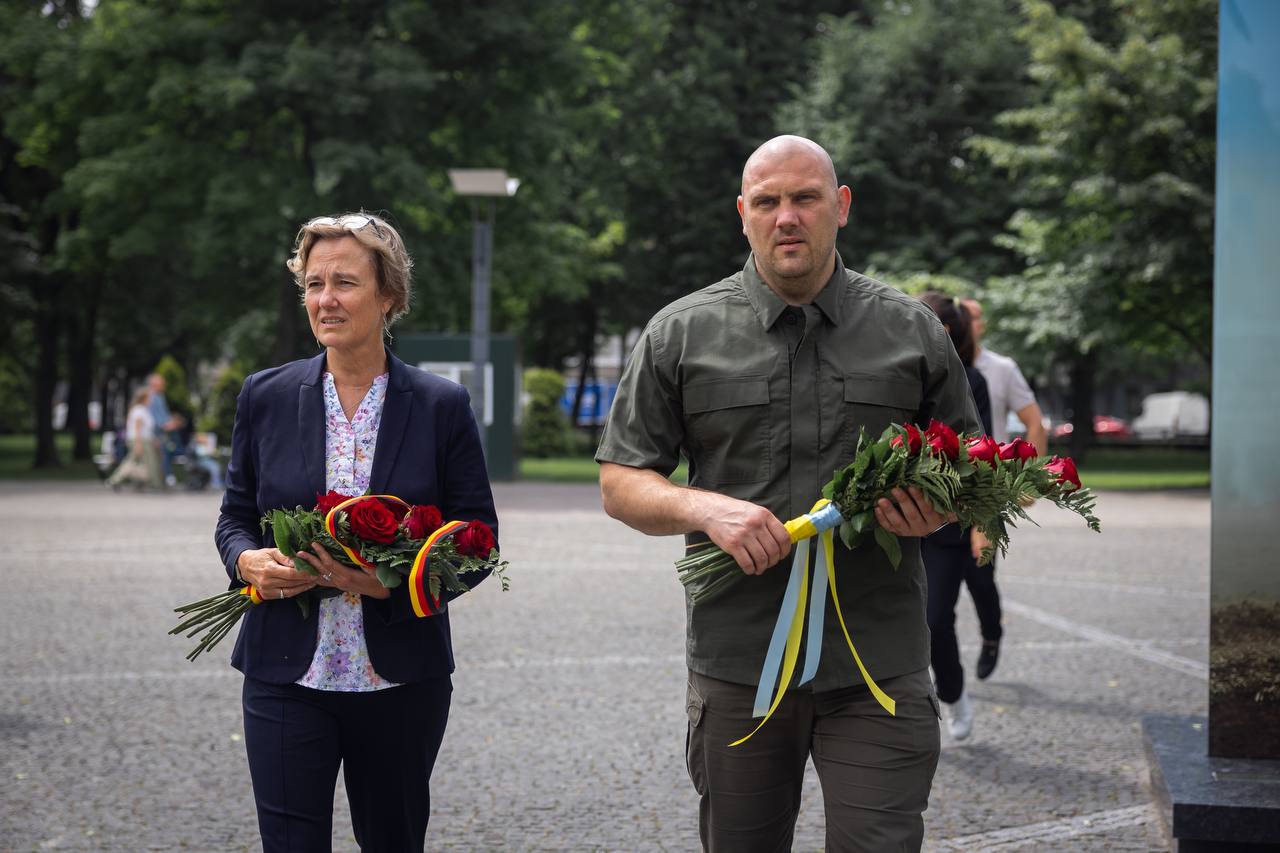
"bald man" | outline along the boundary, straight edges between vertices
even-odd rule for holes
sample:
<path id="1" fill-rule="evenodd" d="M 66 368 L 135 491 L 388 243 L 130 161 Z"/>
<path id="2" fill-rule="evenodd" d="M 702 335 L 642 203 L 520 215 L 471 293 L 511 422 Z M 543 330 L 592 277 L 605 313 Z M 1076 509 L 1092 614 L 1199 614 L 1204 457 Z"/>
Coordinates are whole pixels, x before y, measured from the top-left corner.
<path id="1" fill-rule="evenodd" d="M 741 271 L 670 304 L 651 319 L 627 364 L 597 452 L 604 506 L 608 514 L 649 535 L 684 534 L 689 545 L 711 539 L 731 554 L 746 577 L 720 598 L 687 607 L 687 767 L 700 798 L 700 836 L 705 851 L 774 851 L 790 849 L 806 763 L 812 757 L 825 794 L 827 851 L 919 851 L 923 836 L 923 815 L 939 753 L 938 706 L 928 673 L 929 648 L 919 539 L 946 521 L 919 493 L 900 492 L 875 510 L 878 523 L 901 538 L 902 560 L 896 571 L 875 545 L 850 551 L 836 542 L 836 590 L 852 637 L 868 672 L 897 705 L 892 716 L 875 700 L 848 649 L 835 614 L 829 614 L 821 636 L 806 636 L 805 643 L 822 643 L 817 677 L 802 686 L 792 683 L 768 724 L 740 747 L 727 746 L 752 730 L 756 687 L 787 582 L 792 547 L 782 521 L 808 512 L 835 469 L 851 462 L 860 428 L 877 437 L 888 424 L 942 420 L 960 431 L 981 429 L 963 367 L 937 317 L 920 302 L 845 267 L 835 248 L 836 234 L 848 221 L 851 191 L 838 183 L 830 156 L 811 140 L 783 135 L 762 145 L 745 164 L 737 207 L 752 254 Z M 683 455 L 690 462 L 688 488 L 667 479 Z"/>

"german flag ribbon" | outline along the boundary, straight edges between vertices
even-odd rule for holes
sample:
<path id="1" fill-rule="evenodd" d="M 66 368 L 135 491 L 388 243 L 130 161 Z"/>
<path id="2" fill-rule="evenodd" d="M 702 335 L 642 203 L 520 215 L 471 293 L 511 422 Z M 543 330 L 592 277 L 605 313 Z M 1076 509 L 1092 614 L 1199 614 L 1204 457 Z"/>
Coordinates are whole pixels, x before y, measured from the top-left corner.
<path id="1" fill-rule="evenodd" d="M 829 590 L 847 644 L 865 682 L 880 705 L 891 715 L 896 715 L 896 702 L 877 685 L 865 667 L 853 643 L 840 607 L 835 581 L 833 553 L 834 547 L 833 532 L 844 520 L 835 505 L 823 498 L 815 504 L 809 513 L 784 523 L 792 542 L 797 545 L 787 586 L 760 677 L 752 717 L 763 718 L 753 731 L 730 745 L 737 746 L 747 741 L 766 724 L 781 702 L 795 672 L 802 637 L 805 633 L 805 610 L 808 603 L 808 623 L 805 664 L 798 685 L 808 683 L 816 674 L 820 660 L 827 594 Z M 814 562 L 811 592 L 809 578 L 810 538 L 819 537 L 820 549 Z"/>
<path id="2" fill-rule="evenodd" d="M 253 605 L 257 605 L 263 603 L 264 600 L 255 586 L 251 585 L 247 585 L 239 590 L 240 594 L 249 598 Z"/>
<path id="3" fill-rule="evenodd" d="M 414 559 L 408 581 L 410 601 L 415 614 L 421 618 L 435 615 L 441 611 L 441 602 L 439 597 L 431 595 L 429 579 L 429 560 L 431 551 L 459 529 L 466 527 L 466 522 L 458 521 L 451 521 L 446 523 L 431 534 L 424 542 Z"/>
<path id="4" fill-rule="evenodd" d="M 326 514 L 325 521 L 326 530 L 333 539 L 356 564 L 368 569 L 374 569 L 375 565 L 364 559 L 359 552 L 351 548 L 340 539 L 337 534 L 338 513 L 345 510 L 362 501 L 373 499 L 397 503 L 408 510 L 410 505 L 398 497 L 390 495 L 364 495 L 350 498 L 336 505 Z"/>

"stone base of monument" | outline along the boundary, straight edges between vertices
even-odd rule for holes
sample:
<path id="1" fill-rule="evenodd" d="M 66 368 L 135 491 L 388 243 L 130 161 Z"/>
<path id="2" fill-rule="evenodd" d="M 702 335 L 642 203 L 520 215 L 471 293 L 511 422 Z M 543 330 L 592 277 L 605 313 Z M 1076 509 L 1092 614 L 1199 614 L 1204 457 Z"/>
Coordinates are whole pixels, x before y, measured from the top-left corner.
<path id="1" fill-rule="evenodd" d="M 1209 757 L 1207 749 L 1208 724 L 1205 717 L 1169 716 L 1145 716 L 1142 721 L 1153 794 L 1174 853 L 1280 853 L 1280 761 Z"/>

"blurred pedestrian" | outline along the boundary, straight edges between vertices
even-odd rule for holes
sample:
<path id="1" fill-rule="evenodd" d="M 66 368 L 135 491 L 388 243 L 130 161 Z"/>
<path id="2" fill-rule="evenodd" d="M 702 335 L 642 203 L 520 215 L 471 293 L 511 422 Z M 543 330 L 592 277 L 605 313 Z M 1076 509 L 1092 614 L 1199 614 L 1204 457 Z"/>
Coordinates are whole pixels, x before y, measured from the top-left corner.
<path id="1" fill-rule="evenodd" d="M 971 734 L 974 718 L 974 706 L 964 687 L 964 675 L 955 628 L 955 610 L 961 586 L 966 582 L 995 587 L 990 578 L 991 566 L 978 566 L 977 557 L 986 541 L 980 532 L 951 523 L 921 540 L 921 553 L 927 577 L 927 616 L 931 640 L 931 661 L 938 698 L 944 705 L 949 733 L 954 740 L 963 740 Z M 919 298 L 939 316 L 963 364 L 985 433 L 991 434 L 992 416 L 986 379 L 974 365 L 974 343 L 969 314 L 957 300 L 936 291 L 928 291 Z M 998 598 L 995 623 L 999 623 Z"/>
<path id="2" fill-rule="evenodd" d="M 1027 441 L 1034 445 L 1039 455 L 1047 455 L 1048 438 L 1041 410 L 1028 383 L 1014 359 L 982 347 L 986 326 L 982 304 L 974 298 L 967 298 L 960 302 L 969 313 L 975 348 L 974 364 L 986 379 L 992 410 L 992 437 L 1002 443 L 1009 441 L 1008 416 L 1012 411 L 1025 427 Z M 966 578 L 966 584 L 978 615 L 983 641 L 974 672 L 980 680 L 986 680 L 994 671 L 998 662 L 1002 635 L 1002 612 L 995 578 L 996 562 L 994 558 L 989 565 L 990 571 Z"/>
<path id="3" fill-rule="evenodd" d="M 125 443 L 128 453 L 108 478 L 106 483 L 115 489 L 130 484 L 140 488 L 150 487 L 160 489 L 164 486 L 158 448 L 155 442 L 155 424 L 149 403 L 152 391 L 145 385 L 136 390 L 126 415 Z"/>
<path id="4" fill-rule="evenodd" d="M 166 388 L 166 381 L 162 374 L 154 373 L 147 376 L 147 384 L 151 392 L 149 406 L 155 428 L 155 443 L 159 453 L 163 473 L 164 483 L 169 486 L 176 486 L 176 476 L 173 471 L 173 458 L 180 450 L 177 436 L 185 421 L 181 416 L 171 413 L 165 394 Z"/>

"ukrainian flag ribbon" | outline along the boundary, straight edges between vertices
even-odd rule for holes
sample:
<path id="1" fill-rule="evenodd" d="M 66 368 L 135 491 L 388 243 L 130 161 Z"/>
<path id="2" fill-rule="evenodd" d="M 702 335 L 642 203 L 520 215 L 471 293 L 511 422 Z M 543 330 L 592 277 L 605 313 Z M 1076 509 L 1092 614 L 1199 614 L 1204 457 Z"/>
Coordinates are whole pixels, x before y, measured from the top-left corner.
<path id="1" fill-rule="evenodd" d="M 737 746 L 747 741 L 766 724 L 781 702 L 795 672 L 802 637 L 805 633 L 805 610 L 808 609 L 808 639 L 804 664 L 799 684 L 803 685 L 814 678 L 820 661 L 827 595 L 829 591 L 847 644 L 865 682 L 880 705 L 891 715 L 896 715 L 896 702 L 879 687 L 866 669 L 851 639 L 839 602 L 834 573 L 834 531 L 844 520 L 836 506 L 825 498 L 816 502 L 808 514 L 789 520 L 785 524 L 791 539 L 797 546 L 787 586 L 760 677 L 752 717 L 764 717 L 753 731 L 729 746 Z M 809 580 L 810 540 L 817 537 L 820 545 L 812 574 L 812 592 Z"/>

